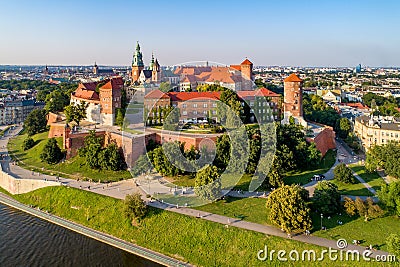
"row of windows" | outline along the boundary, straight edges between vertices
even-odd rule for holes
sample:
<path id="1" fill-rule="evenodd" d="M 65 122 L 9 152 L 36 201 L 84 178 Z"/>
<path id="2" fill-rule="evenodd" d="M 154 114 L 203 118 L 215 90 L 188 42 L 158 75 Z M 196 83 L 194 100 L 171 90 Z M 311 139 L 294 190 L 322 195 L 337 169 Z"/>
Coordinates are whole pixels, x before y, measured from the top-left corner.
<path id="1" fill-rule="evenodd" d="M 193 105 L 193 108 L 197 108 L 198 106 L 197 102 L 196 104 L 195 102 Z M 208 104 L 207 103 L 203 103 L 203 107 L 206 108 L 208 107 Z M 186 104 L 182 104 L 182 108 L 186 108 L 189 106 Z M 217 103 L 213 103 L 212 106 L 212 107 L 216 108 L 214 107 L 217 107 Z"/>
<path id="2" fill-rule="evenodd" d="M 208 113 L 209 112 L 205 110 L 202 112 L 194 111 L 190 114 L 196 115 L 200 114 L 207 115 Z M 216 115 L 217 113 L 217 111 L 216 110 L 212 110 L 212 115 Z M 182 115 L 188 115 L 188 112 L 186 111 L 182 111 Z"/>

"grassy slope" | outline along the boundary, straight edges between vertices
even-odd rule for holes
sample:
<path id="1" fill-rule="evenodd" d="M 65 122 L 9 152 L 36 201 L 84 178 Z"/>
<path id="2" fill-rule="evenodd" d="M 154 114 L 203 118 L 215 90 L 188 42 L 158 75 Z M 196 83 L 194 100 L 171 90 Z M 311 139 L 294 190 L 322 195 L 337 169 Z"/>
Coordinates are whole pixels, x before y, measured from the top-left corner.
<path id="1" fill-rule="evenodd" d="M 360 183 L 357 179 L 355 184 L 348 184 L 335 180 L 331 180 L 331 182 L 337 185 L 340 192 L 340 194 L 345 195 L 364 196 L 373 196 L 373 194 L 361 183 Z"/>
<path id="2" fill-rule="evenodd" d="M 88 167 L 85 163 L 85 159 L 81 158 L 77 156 L 65 162 L 54 165 L 51 165 L 41 161 L 39 156 L 47 140 L 48 132 L 43 133 L 37 134 L 32 137 L 36 142 L 36 145 L 32 148 L 26 151 L 22 151 L 22 144 L 27 135 L 24 134 L 11 139 L 8 145 L 8 148 L 11 154 L 17 157 L 18 159 L 23 161 L 22 167 L 29 169 L 34 169 L 41 172 L 42 167 L 45 169 L 44 173 L 55 173 L 60 172 L 66 174 L 60 176 L 66 176 L 69 178 L 78 178 L 83 179 L 87 178 L 97 180 L 101 179 L 103 181 L 115 181 L 132 177 L 128 171 L 119 171 L 117 172 L 104 170 L 104 171 L 95 170 Z M 62 147 L 62 137 L 56 139 L 59 146 Z"/>
<path id="3" fill-rule="evenodd" d="M 321 162 L 318 167 L 317 167 L 313 170 L 300 171 L 296 171 L 288 172 L 286 175 L 285 180 L 285 184 L 298 184 L 302 185 L 306 184 L 311 181 L 312 176 L 316 174 L 322 174 L 326 172 L 332 167 L 336 160 L 336 154 L 333 150 L 329 150 L 326 154 L 324 158 Z"/>
<path id="4" fill-rule="evenodd" d="M 266 245 L 271 249 L 299 250 L 310 249 L 321 251 L 319 247 L 302 243 L 296 241 L 279 238 L 232 227 L 227 228 L 223 225 L 178 214 L 157 209 L 151 208 L 147 217 L 143 220 L 138 228 L 132 226 L 123 214 L 123 201 L 76 189 L 63 187 L 49 187 L 15 197 L 21 202 L 32 204 L 60 216 L 137 244 L 177 258 L 186 260 L 193 264 L 201 266 L 264 266 L 270 263 L 257 260 L 257 252 Z M 308 261 L 307 266 L 326 266 L 328 261 L 312 263 Z M 287 264 L 274 261 L 273 266 L 287 266 Z M 305 266 L 302 262 L 294 262 L 292 266 Z M 342 261 L 339 266 L 354 266 L 354 263 L 345 265 Z M 80 208 L 73 210 L 72 206 Z"/>
<path id="5" fill-rule="evenodd" d="M 377 191 L 378 190 L 380 190 L 381 186 L 387 183 L 380 177 L 378 173 L 374 172 L 372 173 L 368 173 L 365 168 L 364 166 L 358 165 L 350 165 L 351 169 L 355 172 L 363 179 L 373 188 Z"/>

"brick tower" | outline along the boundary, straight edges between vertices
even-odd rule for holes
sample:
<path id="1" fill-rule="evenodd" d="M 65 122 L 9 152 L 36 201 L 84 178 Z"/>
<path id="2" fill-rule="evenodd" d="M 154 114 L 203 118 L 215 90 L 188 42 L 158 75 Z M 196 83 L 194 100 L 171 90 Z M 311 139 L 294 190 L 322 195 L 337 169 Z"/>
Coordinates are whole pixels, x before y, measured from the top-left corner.
<path id="1" fill-rule="evenodd" d="M 138 81 L 141 73 L 144 68 L 144 65 L 142 57 L 142 53 L 140 50 L 140 46 L 138 42 L 137 43 L 137 44 L 135 52 L 133 56 L 132 64 L 132 68 L 131 75 L 132 83 L 134 83 Z"/>
<path id="2" fill-rule="evenodd" d="M 253 72 L 252 74 L 253 67 L 253 63 L 249 60 L 246 58 L 240 65 L 241 72 L 244 77 L 249 80 L 253 80 Z"/>
<path id="3" fill-rule="evenodd" d="M 284 80 L 284 116 L 283 123 L 289 123 L 290 116 L 294 118 L 296 123 L 301 125 L 306 126 L 307 124 L 303 117 L 302 93 L 302 86 L 303 80 L 299 78 L 296 74 L 293 73 Z"/>
<path id="4" fill-rule="evenodd" d="M 115 121 L 116 109 L 121 107 L 121 92 L 123 89 L 124 83 L 122 77 L 113 77 L 105 84 L 99 89 L 99 94 L 101 110 L 101 123 L 105 125 L 113 125 Z"/>

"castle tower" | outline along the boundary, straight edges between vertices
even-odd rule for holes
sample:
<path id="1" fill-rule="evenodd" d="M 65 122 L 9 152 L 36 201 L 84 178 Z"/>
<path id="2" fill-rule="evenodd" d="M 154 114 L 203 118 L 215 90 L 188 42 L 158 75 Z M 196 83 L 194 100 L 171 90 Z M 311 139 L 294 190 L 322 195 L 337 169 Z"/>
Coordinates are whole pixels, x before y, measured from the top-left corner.
<path id="1" fill-rule="evenodd" d="M 117 108 L 121 108 L 121 95 L 124 85 L 124 80 L 120 77 L 113 77 L 105 84 L 99 89 L 99 94 L 101 110 L 100 112 L 101 118 L 101 123 L 105 125 L 110 125 L 110 126 L 114 125 Z"/>
<path id="2" fill-rule="evenodd" d="M 303 80 L 299 78 L 296 74 L 293 73 L 284 80 L 284 116 L 283 123 L 289 123 L 290 116 L 294 118 L 296 123 L 301 125 L 306 126 L 307 124 L 303 117 L 302 91 L 302 86 Z"/>
<path id="3" fill-rule="evenodd" d="M 249 60 L 246 58 L 240 65 L 241 72 L 243 76 L 247 79 L 252 81 L 253 79 L 253 63 Z"/>
<path id="4" fill-rule="evenodd" d="M 93 67 L 93 74 L 96 75 L 98 74 L 98 67 L 96 61 Z"/>
<path id="5" fill-rule="evenodd" d="M 133 56 L 132 65 L 132 70 L 131 75 L 132 83 L 137 82 L 139 79 L 141 72 L 144 68 L 143 60 L 142 58 L 142 54 L 140 50 L 140 46 L 138 42 L 137 43 L 137 44 L 135 52 Z"/>
<path id="6" fill-rule="evenodd" d="M 160 66 L 157 59 L 155 59 L 154 63 L 152 65 L 152 82 L 159 83 L 160 83 L 161 79 L 161 71 Z"/>

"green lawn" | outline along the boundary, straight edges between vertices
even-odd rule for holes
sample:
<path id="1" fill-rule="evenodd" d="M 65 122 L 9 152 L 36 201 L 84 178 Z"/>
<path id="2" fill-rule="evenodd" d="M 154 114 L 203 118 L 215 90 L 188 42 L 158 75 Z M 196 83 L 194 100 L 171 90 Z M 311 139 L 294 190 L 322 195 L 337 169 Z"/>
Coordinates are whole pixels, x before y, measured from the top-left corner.
<path id="1" fill-rule="evenodd" d="M 32 170 L 48 174 L 58 174 L 63 177 L 78 179 L 92 179 L 96 181 L 100 180 L 103 181 L 116 181 L 131 178 L 129 171 L 117 171 L 119 172 L 105 170 L 103 171 L 92 169 L 85 164 L 85 159 L 78 156 L 72 158 L 62 163 L 51 165 L 41 161 L 39 156 L 47 140 L 48 132 L 33 135 L 32 137 L 36 143 L 34 147 L 26 151 L 22 151 L 22 144 L 27 135 L 20 135 L 10 140 L 8 146 L 9 151 L 12 156 L 23 162 L 19 163 L 21 167 Z M 56 139 L 59 146 L 62 147 L 62 137 Z"/>
<path id="2" fill-rule="evenodd" d="M 268 217 L 268 211 L 266 207 L 266 198 L 240 198 L 226 197 L 225 199 L 206 205 L 198 207 L 195 207 L 195 209 L 214 213 L 230 217 L 239 218 L 248 221 L 264 225 L 271 224 Z"/>
<path id="3" fill-rule="evenodd" d="M 335 215 L 328 219 L 326 215 L 323 219 L 323 226 L 327 227 L 327 231 L 320 231 L 321 223 L 320 214 L 312 213 L 313 229 L 313 234 L 319 236 L 329 239 L 336 240 L 340 238 L 345 238 L 350 244 L 353 239 L 359 240 L 368 245 L 370 244 L 379 246 L 380 249 L 387 250 L 385 242 L 387 237 L 392 233 L 400 233 L 400 218 L 393 216 L 388 216 L 371 220 L 364 223 L 364 219 L 359 217 L 350 217 L 344 213 L 340 215 Z M 268 211 L 265 205 L 267 200 L 263 198 L 244 198 L 242 199 L 230 197 L 210 204 L 194 208 L 200 210 L 210 212 L 222 215 L 241 219 L 259 224 L 272 225 L 268 218 Z M 338 221 L 343 221 L 342 225 L 338 225 Z"/>
<path id="4" fill-rule="evenodd" d="M 356 179 L 356 183 L 354 184 L 348 184 L 338 181 L 334 179 L 335 180 L 331 180 L 331 182 L 337 185 L 341 195 L 345 195 L 364 196 L 373 196 L 373 194 L 361 183 Z"/>
<path id="5" fill-rule="evenodd" d="M 352 170 L 360 176 L 366 182 L 374 189 L 377 191 L 380 190 L 381 186 L 386 184 L 385 182 L 379 174 L 375 172 L 371 173 L 367 172 L 367 171 L 364 166 L 360 165 L 356 165 L 354 164 L 350 166 Z"/>
<path id="6" fill-rule="evenodd" d="M 333 150 L 329 150 L 321 161 L 321 163 L 316 168 L 312 170 L 300 171 L 294 171 L 286 173 L 286 176 L 284 180 L 285 184 L 291 185 L 292 184 L 298 184 L 302 185 L 306 184 L 310 182 L 313 175 L 319 174 L 323 174 L 325 173 L 332 167 L 336 160 L 336 154 Z"/>
<path id="7" fill-rule="evenodd" d="M 287 262 L 282 263 L 276 260 L 263 262 L 257 259 L 257 253 L 267 245 L 269 250 L 278 250 L 283 249 L 287 251 L 295 249 L 301 251 L 305 249 L 315 249 L 319 254 L 322 248 L 314 245 L 310 245 L 295 241 L 262 234 L 233 227 L 226 228 L 224 225 L 178 214 L 153 208 L 149 208 L 149 213 L 138 227 L 133 227 L 129 221 L 124 215 L 122 201 L 90 192 L 64 187 L 47 187 L 26 194 L 14 196 L 16 199 L 24 203 L 33 205 L 57 215 L 87 226 L 173 257 L 186 261 L 197 266 L 264 266 L 268 265 L 279 266 L 288 266 Z M 326 259 L 322 262 L 307 262 L 306 266 L 336 266 Z M 366 262 L 356 263 L 349 263 L 341 262 L 337 266 L 366 266 Z M 290 266 L 304 266 L 304 262 L 290 262 Z"/>
<path id="8" fill-rule="evenodd" d="M 322 237 L 336 240 L 340 238 L 346 239 L 349 244 L 354 240 L 359 240 L 363 246 L 367 246 L 371 245 L 376 246 L 381 250 L 387 251 L 387 247 L 385 243 L 388 236 L 393 233 L 400 233 L 400 218 L 393 216 L 387 216 L 380 218 L 373 219 L 365 223 L 364 218 L 356 217 L 352 218 L 345 214 L 332 216 L 331 219 L 323 218 L 323 225 L 328 229 L 321 231 L 320 229 L 320 216 L 319 214 L 312 217 L 316 221 L 315 225 L 319 225 L 314 227 L 317 231 L 312 234 Z M 338 220 L 343 222 L 342 226 L 338 224 Z"/>

